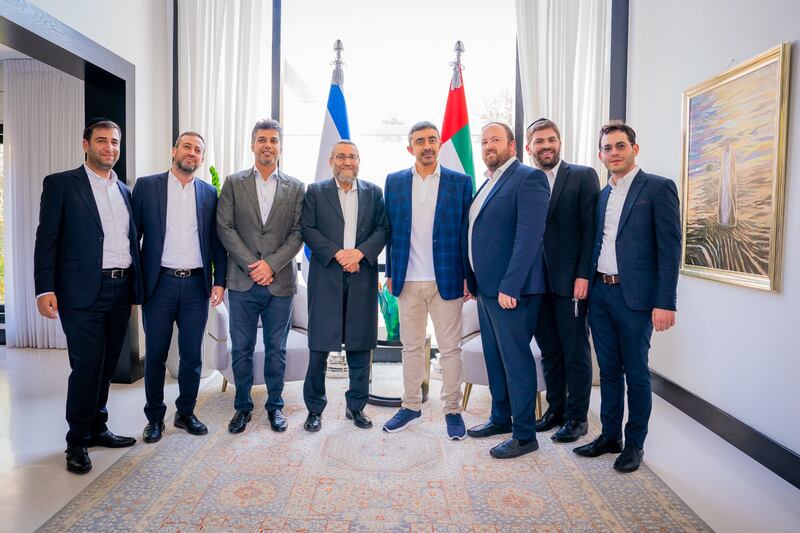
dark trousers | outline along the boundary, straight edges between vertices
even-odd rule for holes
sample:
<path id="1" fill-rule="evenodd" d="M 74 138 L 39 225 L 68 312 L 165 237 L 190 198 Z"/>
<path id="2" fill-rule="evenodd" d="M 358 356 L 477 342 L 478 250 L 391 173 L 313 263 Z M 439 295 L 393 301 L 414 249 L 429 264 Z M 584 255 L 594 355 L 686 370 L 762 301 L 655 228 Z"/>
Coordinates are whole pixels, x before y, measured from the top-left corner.
<path id="1" fill-rule="evenodd" d="M 59 312 L 62 326 L 66 336 L 71 372 L 68 381 L 66 416 L 69 428 L 66 438 L 68 446 L 87 446 L 92 436 L 106 431 L 108 418 L 107 403 L 110 384 L 119 359 L 128 328 L 131 311 L 131 275 L 115 279 L 103 277 L 99 294 L 94 303 L 87 308 L 75 309 L 60 305 Z"/>
<path id="2" fill-rule="evenodd" d="M 178 325 L 178 344 L 180 357 L 178 382 L 179 386 L 179 395 L 176 401 L 177 412 L 181 416 L 187 416 L 193 413 L 199 387 L 202 367 L 202 342 L 208 315 L 208 300 L 203 277 L 199 275 L 182 278 L 162 272 L 153 293 L 143 306 L 143 321 L 146 338 L 145 381 L 146 403 L 144 411 L 149 421 L 162 421 L 166 412 L 164 401 L 165 366 L 172 337 L 174 323 Z"/>
<path id="3" fill-rule="evenodd" d="M 542 363 L 546 385 L 546 395 L 549 412 L 564 415 L 566 419 L 586 421 L 589 405 L 592 379 L 591 351 L 588 338 L 587 309 L 588 304 L 586 300 L 578 301 L 578 317 L 575 316 L 575 304 L 572 298 L 563 297 L 550 293 L 543 296 L 535 337 L 542 354 Z"/>
<path id="4" fill-rule="evenodd" d="M 620 285 L 607 285 L 598 280 L 593 284 L 589 310 L 589 320 L 600 372 L 601 390 L 601 410 L 602 436 L 614 440 L 621 436 L 624 407 L 625 386 L 627 382 L 628 420 L 625 426 L 625 444 L 642 448 L 646 437 L 652 402 L 648 357 L 652 332 L 652 311 L 640 311 L 631 309 L 625 304 Z"/>
<path id="5" fill-rule="evenodd" d="M 349 388 L 345 395 L 347 408 L 353 411 L 362 411 L 367 403 L 370 371 L 370 351 L 354 351 L 348 350 L 346 354 L 349 374 Z M 309 364 L 303 388 L 304 401 L 309 412 L 322 414 L 327 404 L 325 381 L 325 376 L 329 352 L 311 350 Z"/>
<path id="6" fill-rule="evenodd" d="M 517 300 L 517 306 L 513 309 L 501 309 L 497 297 L 487 296 L 479 291 L 477 300 L 482 343 L 489 381 L 489 386 L 492 399 L 491 419 L 494 423 L 504 425 L 512 422 L 512 437 L 522 440 L 535 440 L 535 406 L 537 390 L 536 367 L 530 344 L 538 319 L 541 295 L 524 296 Z"/>
<path id="7" fill-rule="evenodd" d="M 265 286 L 254 284 L 248 291 L 229 290 L 230 318 L 230 330 L 232 345 L 232 365 L 236 390 L 234 408 L 241 411 L 252 411 L 254 405 L 250 394 L 253 382 L 253 355 L 256 342 L 258 323 L 261 319 L 265 355 L 263 371 L 268 397 L 265 407 L 268 411 L 284 408 L 282 393 L 284 386 L 284 380 L 286 356 L 286 343 L 291 323 L 292 296 L 282 297 L 273 296 Z"/>

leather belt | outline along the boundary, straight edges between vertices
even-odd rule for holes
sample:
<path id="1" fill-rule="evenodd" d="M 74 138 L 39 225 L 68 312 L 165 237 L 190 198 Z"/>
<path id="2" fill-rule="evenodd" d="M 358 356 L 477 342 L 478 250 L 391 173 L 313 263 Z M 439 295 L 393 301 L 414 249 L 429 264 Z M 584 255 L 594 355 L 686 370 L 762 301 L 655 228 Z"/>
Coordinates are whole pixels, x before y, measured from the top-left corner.
<path id="1" fill-rule="evenodd" d="M 174 269 L 165 267 L 161 267 L 161 271 L 170 275 L 180 278 L 186 278 L 198 275 L 202 275 L 204 271 L 203 268 L 185 269 Z"/>
<path id="2" fill-rule="evenodd" d="M 130 271 L 130 268 L 125 269 L 117 268 L 111 268 L 107 269 L 101 269 L 101 276 L 108 277 L 114 279 L 122 278 L 128 275 Z"/>
<path id="3" fill-rule="evenodd" d="M 597 277 L 601 279 L 604 284 L 611 285 L 616 285 L 620 283 L 619 275 L 606 274 L 598 272 Z"/>

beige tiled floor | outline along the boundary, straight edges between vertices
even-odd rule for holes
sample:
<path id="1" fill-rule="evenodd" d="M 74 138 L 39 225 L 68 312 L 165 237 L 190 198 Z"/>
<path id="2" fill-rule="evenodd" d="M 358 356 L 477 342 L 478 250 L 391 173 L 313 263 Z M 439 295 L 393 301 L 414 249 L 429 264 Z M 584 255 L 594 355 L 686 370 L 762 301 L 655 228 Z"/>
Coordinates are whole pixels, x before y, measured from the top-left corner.
<path id="1" fill-rule="evenodd" d="M 0 531 L 32 531 L 44 522 L 118 459 L 126 450 L 92 449 L 91 456 L 95 468 L 85 476 L 70 475 L 64 468 L 64 403 L 68 365 L 66 352 L 58 350 L 6 350 L 3 346 L 0 350 L 0 517 Z M 800 531 L 800 491 L 776 476 L 656 396 L 644 461 L 716 531 Z M 111 429 L 116 433 L 140 437 L 145 420 L 142 410 L 144 396 L 142 380 L 132 385 L 113 385 L 109 404 Z M 166 391 L 168 406 L 177 394 L 177 384 L 168 377 Z M 204 387 L 218 387 L 221 381 L 217 374 L 203 380 Z M 596 412 L 599 405 L 599 390 L 594 390 L 591 408 Z M 301 387 L 302 383 L 290 383 L 286 387 Z M 175 431 L 168 424 L 167 431 Z"/>

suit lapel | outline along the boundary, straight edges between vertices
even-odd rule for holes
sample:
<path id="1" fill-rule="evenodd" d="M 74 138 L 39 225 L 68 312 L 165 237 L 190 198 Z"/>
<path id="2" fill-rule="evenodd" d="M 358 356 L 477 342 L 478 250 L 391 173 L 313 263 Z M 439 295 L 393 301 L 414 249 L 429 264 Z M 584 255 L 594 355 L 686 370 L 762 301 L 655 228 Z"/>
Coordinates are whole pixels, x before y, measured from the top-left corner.
<path id="1" fill-rule="evenodd" d="M 160 221 L 162 240 L 165 239 L 166 233 L 167 201 L 168 203 L 168 172 L 159 177 L 156 183 Z"/>
<path id="2" fill-rule="evenodd" d="M 610 191 L 610 185 L 606 185 L 602 190 L 599 196 L 596 213 L 596 241 L 600 241 L 604 231 L 604 222 Z"/>
<path id="3" fill-rule="evenodd" d="M 322 187 L 323 195 L 333 208 L 335 212 L 344 224 L 344 217 L 338 195 L 338 190 L 334 178 L 331 178 L 323 184 Z"/>
<path id="4" fill-rule="evenodd" d="M 554 208 L 564 188 L 569 170 L 569 166 L 566 162 L 562 161 L 555 179 L 554 184 L 549 203 L 547 219 L 549 221 L 554 211 Z"/>
<path id="5" fill-rule="evenodd" d="M 358 198 L 356 232 L 358 235 L 358 228 L 362 227 L 362 223 L 366 213 L 367 206 L 371 200 L 369 191 L 360 179 L 356 181 Z"/>
<path id="6" fill-rule="evenodd" d="M 129 192 L 124 184 L 120 181 L 118 181 L 117 186 L 123 198 L 128 214 L 129 219 L 128 224 L 129 225 L 128 232 L 132 257 L 135 257 L 134 248 L 138 248 L 138 242 L 137 231 L 133 217 L 132 209 Z"/>
<path id="7" fill-rule="evenodd" d="M 518 160 L 515 160 L 501 175 L 498 182 L 489 193 L 486 199 L 481 207 L 481 213 L 501 188 L 507 183 L 509 179 L 517 170 L 520 164 Z M 477 215 L 480 216 L 480 213 Z"/>
<path id="8" fill-rule="evenodd" d="M 258 198 L 258 193 L 256 185 L 256 179 L 259 179 L 254 169 L 251 169 L 249 175 L 243 180 L 243 184 L 246 191 L 246 195 L 249 199 L 252 205 L 259 226 L 262 226 L 262 220 L 260 208 L 260 204 Z"/>
<path id="9" fill-rule="evenodd" d="M 202 257 L 205 257 L 203 246 L 203 229 L 204 213 L 203 188 L 198 183 L 199 178 L 195 177 L 193 183 L 195 195 L 197 227 L 198 238 Z"/>
<path id="10" fill-rule="evenodd" d="M 645 182 L 645 178 L 643 173 L 640 169 L 633 179 L 628 192 L 622 209 L 618 226 L 617 236 L 619 235 L 626 221 L 637 198 L 643 189 Z"/>
<path id="11" fill-rule="evenodd" d="M 401 191 L 402 199 L 408 208 L 404 214 L 404 219 L 410 226 L 412 218 L 413 208 L 413 172 L 410 168 L 402 177 L 401 186 Z"/>
<path id="12" fill-rule="evenodd" d="M 81 165 L 76 171 L 74 175 L 76 186 L 80 196 L 86 205 L 90 213 L 98 226 L 102 230 L 102 224 L 92 190 L 89 176 L 86 172 L 85 168 Z"/>
<path id="13" fill-rule="evenodd" d="M 445 205 L 453 184 L 452 176 L 442 168 L 440 175 L 440 179 L 437 194 L 437 200 L 435 208 L 433 233 L 436 234 L 438 223 L 442 218 L 442 210 L 446 209 Z"/>
<path id="14" fill-rule="evenodd" d="M 276 190 L 272 205 L 268 217 L 264 226 L 268 226 L 275 216 L 278 206 L 284 204 L 288 197 L 288 183 L 286 179 L 279 170 L 276 174 Z"/>

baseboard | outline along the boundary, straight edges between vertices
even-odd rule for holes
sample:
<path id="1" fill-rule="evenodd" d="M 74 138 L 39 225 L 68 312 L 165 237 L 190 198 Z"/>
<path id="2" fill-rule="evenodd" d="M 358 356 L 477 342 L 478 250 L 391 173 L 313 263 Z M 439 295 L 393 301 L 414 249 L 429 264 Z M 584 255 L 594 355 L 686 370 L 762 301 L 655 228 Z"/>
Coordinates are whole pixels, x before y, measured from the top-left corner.
<path id="1" fill-rule="evenodd" d="M 800 456 L 772 439 L 659 374 L 650 370 L 653 392 L 764 466 L 794 486 L 800 489 Z"/>

